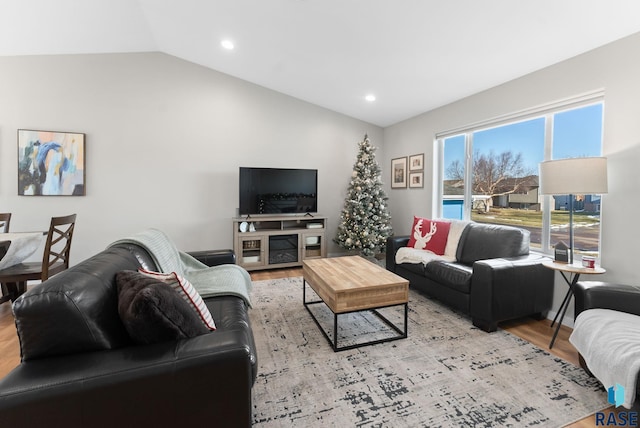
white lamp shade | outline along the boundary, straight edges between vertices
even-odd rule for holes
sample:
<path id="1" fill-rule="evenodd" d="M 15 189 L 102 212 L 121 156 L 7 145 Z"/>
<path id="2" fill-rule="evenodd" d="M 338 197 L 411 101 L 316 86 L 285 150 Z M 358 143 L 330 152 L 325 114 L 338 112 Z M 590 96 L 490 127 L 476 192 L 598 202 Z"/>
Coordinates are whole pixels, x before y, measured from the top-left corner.
<path id="1" fill-rule="evenodd" d="M 604 157 L 586 157 L 582 158 L 575 158 L 545 161 L 539 164 L 540 189 L 539 193 L 549 195 L 567 195 L 572 194 L 576 195 L 593 194 L 603 194 L 608 192 L 607 171 L 607 159 Z"/>

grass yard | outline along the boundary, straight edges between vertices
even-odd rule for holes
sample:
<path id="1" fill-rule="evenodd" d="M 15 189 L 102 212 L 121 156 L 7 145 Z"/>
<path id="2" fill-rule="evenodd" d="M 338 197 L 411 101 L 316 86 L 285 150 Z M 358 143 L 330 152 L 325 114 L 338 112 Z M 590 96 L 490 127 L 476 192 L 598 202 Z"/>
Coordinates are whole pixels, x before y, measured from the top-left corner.
<path id="1" fill-rule="evenodd" d="M 485 223 L 507 224 L 516 226 L 527 227 L 541 227 L 542 221 L 542 211 L 518 209 L 502 208 L 492 208 L 488 213 L 473 211 L 471 215 L 472 220 Z M 574 212 L 574 216 L 573 220 L 576 227 L 585 226 L 598 226 L 600 221 L 599 213 L 583 212 Z M 568 225 L 569 221 L 569 211 L 552 211 L 551 216 L 551 222 L 552 226 Z"/>

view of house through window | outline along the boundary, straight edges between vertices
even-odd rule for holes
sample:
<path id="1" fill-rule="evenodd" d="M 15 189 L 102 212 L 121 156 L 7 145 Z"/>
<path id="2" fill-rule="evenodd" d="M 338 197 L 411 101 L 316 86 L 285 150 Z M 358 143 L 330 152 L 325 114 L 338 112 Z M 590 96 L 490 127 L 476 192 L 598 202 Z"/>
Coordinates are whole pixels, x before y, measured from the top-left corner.
<path id="1" fill-rule="evenodd" d="M 538 164 L 544 160 L 581 157 L 602 156 L 602 132 L 603 102 L 592 104 L 566 110 L 547 112 L 540 116 L 484 128 L 445 137 L 438 140 L 442 151 L 441 186 L 442 216 L 446 218 L 469 219 L 479 222 L 514 225 L 531 231 L 531 246 L 549 253 L 558 241 L 569 242 L 569 196 L 539 196 Z M 600 195 L 574 195 L 574 234 L 576 253 L 598 255 L 600 230 Z M 544 221 L 546 215 L 549 219 L 548 223 Z"/>

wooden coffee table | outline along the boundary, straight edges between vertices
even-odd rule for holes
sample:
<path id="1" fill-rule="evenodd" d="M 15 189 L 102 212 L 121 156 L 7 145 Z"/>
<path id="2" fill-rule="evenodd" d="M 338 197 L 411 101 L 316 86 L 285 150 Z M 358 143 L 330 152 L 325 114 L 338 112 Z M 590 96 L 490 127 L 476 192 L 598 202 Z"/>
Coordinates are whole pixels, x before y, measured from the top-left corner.
<path id="1" fill-rule="evenodd" d="M 314 259 L 303 261 L 303 303 L 322 332 L 328 340 L 334 351 L 340 351 L 368 345 L 406 338 L 407 333 L 408 290 L 409 281 L 359 256 L 342 257 Z M 339 315 L 362 311 L 370 311 L 396 332 L 396 336 L 363 342 L 342 347 L 338 346 L 338 323 Z M 325 331 L 309 306 L 315 304 L 326 304 L 334 315 L 333 326 L 333 338 Z M 377 310 L 378 309 L 400 305 L 404 305 L 404 325 L 402 329 L 395 325 Z M 306 293 L 307 283 L 322 300 L 307 301 Z"/>

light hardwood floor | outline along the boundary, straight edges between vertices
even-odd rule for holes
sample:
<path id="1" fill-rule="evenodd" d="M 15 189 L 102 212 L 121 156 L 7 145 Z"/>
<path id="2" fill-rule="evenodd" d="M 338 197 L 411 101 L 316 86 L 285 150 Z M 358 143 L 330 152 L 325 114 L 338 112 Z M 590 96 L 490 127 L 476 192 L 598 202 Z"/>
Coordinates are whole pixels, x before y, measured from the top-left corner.
<path id="1" fill-rule="evenodd" d="M 570 328 L 562 326 L 553 348 L 549 351 L 548 347 L 553 331 L 548 320 L 539 321 L 527 318 L 519 320 L 501 323 L 500 327 L 547 351 L 556 356 L 579 366 L 577 352 L 569 342 L 568 338 L 571 332 Z M 19 364 L 20 360 L 19 344 L 15 328 L 14 320 L 9 303 L 0 304 L 0 378 L 3 377 Z M 289 277 L 302 276 L 302 269 L 296 268 L 292 269 L 279 269 L 251 272 L 251 276 L 254 281 Z M 595 415 L 589 417 L 568 426 L 574 428 L 595 427 Z M 605 412 L 615 411 L 611 408 Z M 619 410 L 624 410 L 621 406 Z"/>

